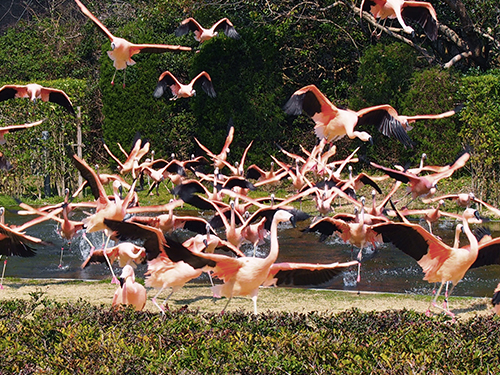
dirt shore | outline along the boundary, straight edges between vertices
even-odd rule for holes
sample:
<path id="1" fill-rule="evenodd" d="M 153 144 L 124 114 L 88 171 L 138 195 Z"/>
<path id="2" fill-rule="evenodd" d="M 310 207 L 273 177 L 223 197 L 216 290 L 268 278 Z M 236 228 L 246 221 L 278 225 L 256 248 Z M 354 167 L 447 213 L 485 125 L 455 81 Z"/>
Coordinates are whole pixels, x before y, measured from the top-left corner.
<path id="1" fill-rule="evenodd" d="M 336 313 L 356 307 L 362 311 L 380 311 L 398 309 L 414 310 L 418 312 L 425 312 L 428 308 L 431 297 L 427 296 L 404 294 L 384 294 L 364 292 L 359 293 L 355 292 L 324 290 L 281 288 L 263 288 L 259 291 L 258 306 L 260 312 L 269 311 L 283 311 L 304 313 L 314 311 L 329 313 Z M 110 306 L 117 286 L 107 281 L 84 281 L 36 279 L 6 279 L 4 283 L 4 289 L 0 291 L 0 300 L 20 298 L 29 299 L 33 293 L 39 293 L 45 298 L 63 302 L 75 302 L 81 299 L 96 305 Z M 169 308 L 174 309 L 187 305 L 192 309 L 198 309 L 203 312 L 220 312 L 228 300 L 213 298 L 209 284 L 190 283 L 172 296 L 168 303 Z M 460 319 L 467 319 L 477 315 L 492 314 L 491 300 L 487 298 L 455 297 L 452 296 L 449 301 L 452 312 Z M 236 310 L 253 311 L 252 301 L 246 297 L 234 297 L 230 303 L 227 310 L 232 311 Z M 150 301 L 157 291 L 153 289 L 148 289 L 148 300 L 145 309 L 153 311 L 158 311 L 157 307 Z M 166 289 L 159 298 L 161 302 L 170 292 Z M 433 313 L 440 314 L 438 308 L 432 308 Z"/>

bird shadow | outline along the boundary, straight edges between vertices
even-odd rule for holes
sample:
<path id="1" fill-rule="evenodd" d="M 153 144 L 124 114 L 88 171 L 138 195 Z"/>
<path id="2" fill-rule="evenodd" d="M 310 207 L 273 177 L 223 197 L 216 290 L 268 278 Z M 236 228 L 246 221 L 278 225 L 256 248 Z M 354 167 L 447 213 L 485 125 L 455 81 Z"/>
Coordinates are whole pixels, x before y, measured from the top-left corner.
<path id="1" fill-rule="evenodd" d="M 456 315 L 479 311 L 485 311 L 490 309 L 489 303 L 487 299 L 482 299 L 472 303 L 470 306 L 462 308 L 452 309 L 451 311 Z"/>

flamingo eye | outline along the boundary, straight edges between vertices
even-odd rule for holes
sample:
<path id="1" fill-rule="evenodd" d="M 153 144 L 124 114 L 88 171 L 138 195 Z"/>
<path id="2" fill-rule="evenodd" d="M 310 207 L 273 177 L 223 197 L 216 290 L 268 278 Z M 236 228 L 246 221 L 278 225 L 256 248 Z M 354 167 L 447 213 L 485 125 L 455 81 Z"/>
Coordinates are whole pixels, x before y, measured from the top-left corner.
<path id="1" fill-rule="evenodd" d="M 113 51 L 116 47 L 114 42 L 112 42 L 111 44 L 111 48 Z"/>

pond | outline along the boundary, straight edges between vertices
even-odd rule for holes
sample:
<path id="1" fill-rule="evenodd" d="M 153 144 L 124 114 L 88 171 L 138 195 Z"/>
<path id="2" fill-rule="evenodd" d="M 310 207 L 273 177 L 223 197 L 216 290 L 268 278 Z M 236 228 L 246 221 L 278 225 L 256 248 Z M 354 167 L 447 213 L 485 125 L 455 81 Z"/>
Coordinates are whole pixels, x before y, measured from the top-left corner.
<path id="1" fill-rule="evenodd" d="M 60 237 L 57 232 L 57 224 L 53 221 L 47 221 L 27 229 L 26 233 L 52 243 L 48 246 L 37 246 L 37 255 L 32 258 L 9 257 L 5 277 L 34 278 L 91 279 L 103 279 L 111 276 L 107 264 L 93 264 L 81 270 L 80 266 L 90 252 L 90 246 L 79 234 L 69 246 Z M 422 294 L 429 294 L 433 286 L 422 279 L 424 275 L 416 261 L 390 244 L 381 244 L 374 250 L 370 248 L 364 250 L 361 271 L 361 281 L 356 284 L 357 268 L 352 267 L 330 283 L 320 287 L 333 289 Z M 298 224 L 297 229 L 285 224 L 279 227 L 279 237 L 280 253 L 277 262 L 298 262 L 319 263 L 346 262 L 356 257 L 357 249 L 351 250 L 351 246 L 342 242 L 338 237 L 331 237 L 323 243 L 319 242 L 319 235 L 314 233 L 304 233 L 300 230 L 309 225 L 309 220 Z M 463 296 L 490 297 L 500 278 L 500 265 L 495 265 L 468 271 L 464 279 L 456 287 L 452 295 Z M 456 220 L 442 220 L 435 226 L 434 232 L 448 244 L 452 245 Z M 5 223 L 18 225 L 29 219 L 6 211 Z M 103 243 L 103 232 L 90 233 L 88 237 L 98 249 Z M 489 222 L 485 224 L 491 230 L 494 237 L 500 236 L 500 222 Z M 265 257 L 269 249 L 269 241 L 258 248 L 257 256 Z M 186 239 L 193 234 L 183 230 L 173 233 L 180 240 Z M 142 277 L 146 271 L 146 265 L 139 265 L 136 272 L 138 277 Z M 243 245 L 242 250 L 248 255 L 252 255 L 252 245 Z M 194 215 L 191 211 L 176 211 L 176 215 Z M 62 245 L 64 249 L 62 267 L 58 267 Z M 82 213 L 75 213 L 73 220 L 80 220 Z M 461 237 L 462 245 L 468 242 L 463 233 Z M 114 265 L 115 272 L 119 272 L 118 265 Z M 201 280 L 209 280 L 204 275 Z M 110 246 L 114 245 L 111 240 Z"/>

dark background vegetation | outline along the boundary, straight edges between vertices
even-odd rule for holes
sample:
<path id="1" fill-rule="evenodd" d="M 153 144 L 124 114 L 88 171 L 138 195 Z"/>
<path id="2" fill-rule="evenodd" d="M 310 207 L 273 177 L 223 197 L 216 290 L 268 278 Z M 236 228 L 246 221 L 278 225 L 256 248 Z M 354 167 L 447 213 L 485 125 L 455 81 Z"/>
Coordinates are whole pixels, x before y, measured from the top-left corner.
<path id="1" fill-rule="evenodd" d="M 11 136 L 2 150 L 17 167 L 10 173 L 2 172 L 0 186 L 4 193 L 43 197 L 43 179 L 50 174 L 53 193 L 61 193 L 66 186 L 74 188 L 76 176 L 67 157 L 67 147 L 76 143 L 76 124 L 79 120 L 84 130 L 84 158 L 115 168 L 102 148 L 103 139 L 120 158 L 117 142 L 129 150 L 136 131 L 149 140 L 158 157 L 167 157 L 174 152 L 179 159 L 203 153 L 193 141 L 194 135 L 216 153 L 222 147 L 230 118 L 234 123 L 236 131 L 229 160 L 235 162 L 251 140 L 256 140 L 249 153 L 248 164 L 256 163 L 264 167 L 277 152 L 276 143 L 297 153 L 300 145 L 310 149 L 317 141 L 311 120 L 305 116 L 287 116 L 281 108 L 294 91 L 308 84 L 316 84 L 335 104 L 355 109 L 388 102 L 404 115 L 443 112 L 461 103 L 466 105 L 460 115 L 444 120 L 419 122 L 409 134 L 417 145 L 411 150 L 369 128 L 375 140 L 374 146 L 364 144 L 361 152 L 384 165 L 417 163 L 422 152 L 427 153 L 429 164 L 447 164 L 465 146 L 471 146 L 473 157 L 462 173 L 471 174 L 474 192 L 493 203 L 499 202 L 497 148 L 500 144 L 499 22 L 500 12 L 497 1 L 448 0 L 432 1 L 440 21 L 439 38 L 432 43 L 415 24 L 416 36 L 394 34 L 391 27 L 400 27 L 395 21 L 377 27 L 367 13 L 360 21 L 358 4 L 347 1 L 250 1 L 134 0 L 130 1 L 104 0 L 83 1 L 85 5 L 115 34 L 136 43 L 165 43 L 192 46 L 197 52 L 135 55 L 137 65 L 127 68 L 126 87 L 122 89 L 123 71 L 118 71 L 115 87 L 110 84 L 114 69 L 106 53 L 110 48 L 109 40 L 79 10 L 73 0 L 8 1 L 0 4 L 0 84 L 36 82 L 66 90 L 75 105 L 81 107 L 82 118 L 77 120 L 51 104 L 34 107 L 26 101 L 1 102 L 0 124 L 5 125 L 47 118 L 42 130 L 49 130 L 49 140 L 41 141 L 41 127 Z M 152 94 L 159 75 L 168 69 L 182 81 L 188 81 L 204 69 L 211 75 L 218 96 L 213 100 L 201 91 L 195 98 L 170 101 L 166 98 L 155 99 Z M 191 15 L 206 27 L 227 15 L 243 38 L 234 40 L 222 35 L 207 42 L 200 49 L 192 34 L 178 38 L 173 33 L 181 21 Z M 337 143 L 339 157 L 345 156 L 362 143 L 358 140 L 343 139 Z M 464 52 L 471 53 L 448 68 L 443 68 L 452 58 Z"/>

